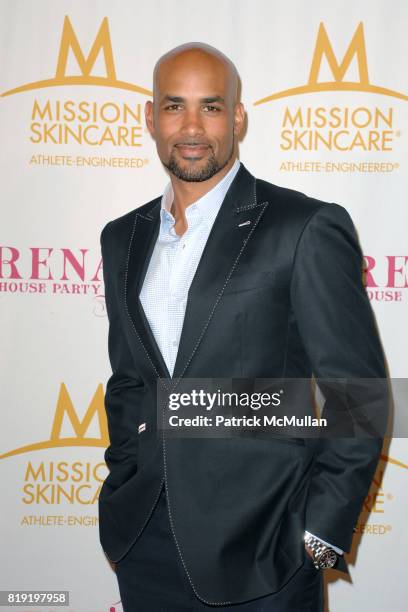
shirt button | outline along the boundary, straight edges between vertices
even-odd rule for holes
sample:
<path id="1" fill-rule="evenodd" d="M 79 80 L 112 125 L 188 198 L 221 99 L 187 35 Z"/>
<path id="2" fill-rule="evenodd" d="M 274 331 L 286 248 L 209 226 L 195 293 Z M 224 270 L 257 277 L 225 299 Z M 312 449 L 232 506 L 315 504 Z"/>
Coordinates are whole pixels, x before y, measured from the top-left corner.
<path id="1" fill-rule="evenodd" d="M 172 343 L 173 346 L 177 346 L 178 343 L 175 339 Z"/>

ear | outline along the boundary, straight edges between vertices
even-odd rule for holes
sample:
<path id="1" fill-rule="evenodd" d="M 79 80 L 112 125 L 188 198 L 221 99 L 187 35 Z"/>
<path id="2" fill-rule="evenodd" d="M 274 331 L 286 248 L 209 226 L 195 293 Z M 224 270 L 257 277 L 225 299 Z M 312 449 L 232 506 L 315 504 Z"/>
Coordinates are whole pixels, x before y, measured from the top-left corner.
<path id="1" fill-rule="evenodd" d="M 245 119 L 245 110 L 244 105 L 240 102 L 235 105 L 234 114 L 234 134 L 238 136 L 241 132 L 243 128 Z"/>
<path id="2" fill-rule="evenodd" d="M 147 127 L 153 138 L 154 136 L 154 130 L 153 109 L 154 111 L 153 103 L 152 101 L 147 101 L 145 105 L 145 118 Z"/>

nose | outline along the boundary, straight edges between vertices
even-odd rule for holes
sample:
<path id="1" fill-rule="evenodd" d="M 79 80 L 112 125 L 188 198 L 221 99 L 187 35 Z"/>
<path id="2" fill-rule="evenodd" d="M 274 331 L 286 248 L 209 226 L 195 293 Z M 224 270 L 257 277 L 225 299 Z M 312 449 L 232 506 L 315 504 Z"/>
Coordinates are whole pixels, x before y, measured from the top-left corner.
<path id="1" fill-rule="evenodd" d="M 182 130 L 185 135 L 192 137 L 192 136 L 203 135 L 204 131 L 202 120 L 199 110 L 189 108 L 185 113 Z"/>

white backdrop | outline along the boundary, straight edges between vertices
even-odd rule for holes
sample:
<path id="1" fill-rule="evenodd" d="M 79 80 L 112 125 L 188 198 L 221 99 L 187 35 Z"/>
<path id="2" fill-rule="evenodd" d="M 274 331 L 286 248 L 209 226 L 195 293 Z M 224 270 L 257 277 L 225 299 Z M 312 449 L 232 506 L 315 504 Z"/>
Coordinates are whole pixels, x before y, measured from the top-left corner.
<path id="1" fill-rule="evenodd" d="M 405 352 L 408 279 L 407 221 L 408 73 L 406 69 L 408 4 L 403 0 L 385 1 L 303 0 L 224 0 L 196 4 L 186 0 L 121 1 L 41 0 L 1 0 L 0 5 L 0 104 L 1 164 L 0 295 L 2 334 L 0 401 L 2 408 L 0 475 L 2 485 L 1 556 L 0 589 L 69 589 L 71 612 L 121 612 L 116 579 L 99 546 L 96 495 L 107 472 L 102 453 L 108 443 L 102 391 L 110 372 L 107 351 L 107 320 L 104 303 L 99 236 L 103 224 L 161 194 L 167 180 L 144 124 L 143 108 L 152 88 L 152 68 L 157 58 L 172 47 L 188 41 L 203 41 L 218 47 L 235 62 L 242 79 L 242 99 L 248 112 L 248 132 L 240 148 L 240 158 L 255 176 L 346 206 L 355 222 L 368 264 L 366 279 L 392 377 L 407 377 Z M 406 609 L 407 583 L 397 579 L 406 565 L 407 443 L 396 438 L 385 451 L 359 523 L 352 553 L 348 557 L 352 579 L 349 583 L 334 571 L 327 578 L 330 612 L 401 612 Z"/>

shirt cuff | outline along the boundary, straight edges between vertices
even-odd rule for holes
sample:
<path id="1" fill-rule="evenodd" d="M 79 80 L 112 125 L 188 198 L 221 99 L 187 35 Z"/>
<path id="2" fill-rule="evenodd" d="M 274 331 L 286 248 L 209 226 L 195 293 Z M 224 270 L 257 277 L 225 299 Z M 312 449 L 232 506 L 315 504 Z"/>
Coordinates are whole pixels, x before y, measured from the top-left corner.
<path id="1" fill-rule="evenodd" d="M 344 551 L 341 549 L 337 547 L 332 544 L 325 541 L 319 537 L 307 531 L 305 531 L 306 536 L 307 535 L 310 535 L 320 540 L 322 543 L 331 548 L 337 553 L 341 555 L 343 555 Z"/>

